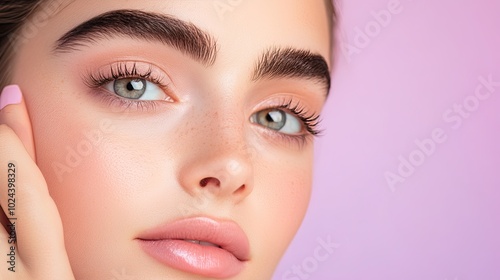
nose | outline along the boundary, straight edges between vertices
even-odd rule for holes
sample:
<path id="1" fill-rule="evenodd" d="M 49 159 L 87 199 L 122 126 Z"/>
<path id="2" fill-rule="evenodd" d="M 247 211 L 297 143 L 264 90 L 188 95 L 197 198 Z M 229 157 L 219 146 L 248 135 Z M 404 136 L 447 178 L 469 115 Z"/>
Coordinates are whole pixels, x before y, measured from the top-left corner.
<path id="1" fill-rule="evenodd" d="M 228 200 L 236 204 L 242 201 L 252 192 L 254 183 L 253 161 L 255 154 L 253 147 L 245 140 L 244 131 L 244 126 L 237 122 L 233 123 L 227 120 L 224 125 L 218 124 L 217 118 L 213 118 L 209 130 L 207 127 L 190 130 L 192 134 L 188 138 L 184 145 L 182 160 L 179 166 L 178 175 L 178 181 L 185 191 L 194 197 L 198 196 L 203 197 L 208 193 L 220 199 Z"/>
<path id="2" fill-rule="evenodd" d="M 253 186 L 253 177 L 252 167 L 247 158 L 246 160 L 244 154 L 227 154 L 214 154 L 210 156 L 206 155 L 201 158 L 197 158 L 185 163 L 180 173 L 180 182 L 183 188 L 192 196 L 200 196 L 207 192 L 213 194 L 217 197 L 223 199 L 228 199 L 235 203 L 239 203 L 252 192 Z"/>

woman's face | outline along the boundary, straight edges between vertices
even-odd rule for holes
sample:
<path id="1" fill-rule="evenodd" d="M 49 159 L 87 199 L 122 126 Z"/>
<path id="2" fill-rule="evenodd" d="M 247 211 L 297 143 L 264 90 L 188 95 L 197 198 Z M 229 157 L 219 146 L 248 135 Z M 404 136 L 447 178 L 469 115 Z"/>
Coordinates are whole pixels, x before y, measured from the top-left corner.
<path id="1" fill-rule="evenodd" d="M 121 275 L 137 279 L 199 279 L 204 278 L 269 279 L 304 217 L 311 191 L 313 152 L 312 132 L 318 128 L 314 119 L 321 111 L 328 89 L 328 67 L 323 61 L 330 62 L 329 30 L 324 1 L 296 0 L 180 0 L 160 1 L 88 0 L 59 0 L 40 10 L 38 19 L 49 16 L 47 21 L 28 21 L 31 32 L 19 35 L 22 40 L 15 54 L 13 80 L 23 90 L 33 127 L 37 163 L 44 175 L 63 222 L 66 247 L 76 279 L 120 279 Z M 115 12 L 122 9 L 135 10 L 135 13 Z M 90 20 L 112 10 L 106 17 Z M 200 245 L 183 239 L 204 241 Z"/>

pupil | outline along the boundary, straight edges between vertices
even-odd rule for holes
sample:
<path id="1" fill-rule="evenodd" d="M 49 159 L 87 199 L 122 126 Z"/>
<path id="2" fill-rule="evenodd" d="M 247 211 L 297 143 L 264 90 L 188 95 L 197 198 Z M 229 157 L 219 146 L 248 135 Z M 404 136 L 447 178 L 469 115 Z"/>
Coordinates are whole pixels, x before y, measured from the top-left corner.
<path id="1" fill-rule="evenodd" d="M 268 112 L 266 116 L 266 121 L 271 122 L 279 123 L 283 122 L 284 117 L 282 112 L 280 111 L 275 110 Z"/>
<path id="2" fill-rule="evenodd" d="M 280 110 L 273 109 L 271 110 L 266 110 L 261 112 L 260 120 L 264 126 L 275 130 L 279 130 L 283 128 L 285 126 L 286 122 L 286 116 L 284 112 Z"/>
<path id="3" fill-rule="evenodd" d="M 126 86 L 128 91 L 140 90 L 144 88 L 144 84 L 142 80 L 140 79 L 134 79 L 136 80 L 131 80 Z"/>
<path id="4" fill-rule="evenodd" d="M 118 95 L 125 98 L 132 99 L 139 99 L 145 94 L 147 83 L 144 79 L 129 79 L 123 78 L 125 79 L 116 79 L 113 86 L 114 88 L 114 92 Z"/>

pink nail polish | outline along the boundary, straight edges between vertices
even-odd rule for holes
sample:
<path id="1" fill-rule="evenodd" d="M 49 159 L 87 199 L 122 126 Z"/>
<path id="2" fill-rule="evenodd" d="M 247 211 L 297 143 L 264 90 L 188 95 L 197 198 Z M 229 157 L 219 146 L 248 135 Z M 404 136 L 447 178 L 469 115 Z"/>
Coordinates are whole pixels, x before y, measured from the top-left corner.
<path id="1" fill-rule="evenodd" d="M 22 94 L 18 85 L 11 85 L 4 87 L 1 94 L 0 95 L 0 110 L 1 110 L 8 105 L 21 103 L 22 98 Z"/>

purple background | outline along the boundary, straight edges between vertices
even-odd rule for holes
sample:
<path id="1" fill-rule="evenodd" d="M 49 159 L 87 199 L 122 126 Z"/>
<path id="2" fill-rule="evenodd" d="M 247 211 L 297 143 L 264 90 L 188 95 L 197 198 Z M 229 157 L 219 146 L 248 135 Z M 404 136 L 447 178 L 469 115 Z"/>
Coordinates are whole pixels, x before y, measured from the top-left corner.
<path id="1" fill-rule="evenodd" d="M 333 88 L 323 116 L 326 133 L 317 143 L 315 183 L 310 208 L 303 225 L 279 266 L 273 279 L 412 280 L 478 280 L 500 279 L 500 85 L 493 87 L 495 91 L 481 100 L 475 97 L 476 88 L 482 94 L 490 93 L 479 81 L 479 77 L 500 82 L 500 1 L 490 0 L 435 1 L 415 0 L 345 0 L 338 3 L 341 17 L 340 45 L 356 47 L 357 53 L 339 52 Z M 399 175 L 400 155 L 414 166 L 413 174 L 408 169 L 403 182 L 398 182 L 391 188 L 385 177 L 386 171 Z M 434 129 L 440 129 L 443 135 L 433 149 L 427 140 L 427 154 L 415 144 L 415 140 L 431 139 Z M 391 21 L 376 23 L 374 14 L 387 9 L 392 6 Z M 319 239 L 328 239 L 340 245 L 331 252 L 321 249 Z M 454 110 L 455 103 L 464 106 L 464 117 Z M 363 41 L 356 28 L 362 29 L 369 40 Z M 293 267 L 301 269 L 302 274 L 294 273 Z"/>

